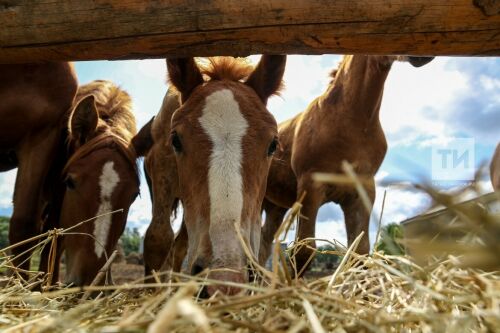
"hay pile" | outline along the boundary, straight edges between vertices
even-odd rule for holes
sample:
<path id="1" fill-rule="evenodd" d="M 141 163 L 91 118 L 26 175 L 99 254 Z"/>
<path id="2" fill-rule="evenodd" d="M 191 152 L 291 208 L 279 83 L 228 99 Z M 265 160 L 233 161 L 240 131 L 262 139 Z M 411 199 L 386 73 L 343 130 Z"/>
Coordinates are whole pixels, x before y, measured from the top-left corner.
<path id="1" fill-rule="evenodd" d="M 87 294 L 82 297 L 83 289 L 59 287 L 44 293 L 30 291 L 31 287 L 40 283 L 41 276 L 33 274 L 30 281 L 23 282 L 15 276 L 1 278 L 3 288 L 0 294 L 0 331 L 9 332 L 255 332 L 500 332 L 500 273 L 470 266 L 466 252 L 449 251 L 452 255 L 433 257 L 430 253 L 427 261 L 418 265 L 410 257 L 386 255 L 377 251 L 372 256 L 361 256 L 354 253 L 359 237 L 349 249 L 338 247 L 334 253 L 342 256 L 342 262 L 332 275 L 313 280 L 292 278 L 293 265 L 283 264 L 284 255 L 277 246 L 273 254 L 273 273 L 263 269 L 250 257 L 258 281 L 251 284 L 237 285 L 248 292 L 244 295 L 230 297 L 216 295 L 210 299 L 199 299 L 198 295 L 203 285 L 215 283 L 200 276 L 192 277 L 173 273 L 162 283 L 156 275 L 157 283 L 145 285 L 142 281 L 118 286 L 86 287 Z M 473 232 L 475 257 L 482 251 L 494 260 L 499 260 L 500 252 L 492 253 L 497 247 L 500 218 L 484 213 L 479 221 L 476 209 L 470 227 Z M 298 212 L 300 205 L 296 205 L 280 230 L 286 230 Z M 296 244 L 289 250 L 291 255 L 299 246 L 307 246 L 306 242 Z M 9 258 L 3 256 L 0 266 L 9 266 Z M 86 299 L 90 291 L 99 292 L 96 298 Z M 424 247 L 429 240 L 423 240 L 419 245 Z"/>
<path id="2" fill-rule="evenodd" d="M 179 277 L 179 281 L 153 285 L 158 288 L 151 292 L 141 284 L 101 287 L 91 289 L 111 291 L 106 295 L 101 294 L 97 299 L 81 301 L 81 290 L 77 288 L 63 288 L 42 294 L 30 291 L 16 279 L 3 278 L 7 284 L 0 296 L 1 311 L 0 320 L 0 329 L 6 332 L 52 332 L 56 331 L 129 332 L 158 332 L 228 332 L 232 331 L 249 332 L 425 332 L 500 332 L 500 275 L 471 269 L 459 268 L 455 259 L 450 259 L 435 263 L 431 269 L 415 266 L 408 258 L 385 256 L 376 252 L 373 257 L 359 256 L 352 253 L 333 275 L 312 281 L 293 281 L 278 280 L 274 286 L 265 283 L 240 286 L 248 290 L 248 295 L 231 297 L 218 296 L 208 300 L 199 300 L 196 296 L 202 281 L 192 278 Z"/>

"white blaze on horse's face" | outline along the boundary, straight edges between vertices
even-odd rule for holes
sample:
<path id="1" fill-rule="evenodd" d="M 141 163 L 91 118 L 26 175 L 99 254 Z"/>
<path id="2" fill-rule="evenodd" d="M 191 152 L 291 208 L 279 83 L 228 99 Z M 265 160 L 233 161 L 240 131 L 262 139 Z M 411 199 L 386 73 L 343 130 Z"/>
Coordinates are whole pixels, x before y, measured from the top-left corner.
<path id="1" fill-rule="evenodd" d="M 110 213 L 112 210 L 111 198 L 116 187 L 120 180 L 120 178 L 114 167 L 114 161 L 109 161 L 104 164 L 99 180 L 100 192 L 100 205 L 96 214 L 96 216 L 107 214 L 97 218 L 94 223 L 95 248 L 94 248 L 96 256 L 99 258 L 103 255 L 107 242 L 112 220 L 112 215 L 105 213 Z"/>
<path id="2" fill-rule="evenodd" d="M 211 58 L 206 66 L 199 66 L 193 58 L 178 58 L 166 60 L 170 82 L 179 90 L 181 105 L 173 114 L 171 120 L 171 147 L 175 152 L 181 199 L 184 207 L 184 219 L 188 237 L 188 264 L 192 274 L 197 274 L 207 268 L 211 270 L 208 277 L 218 280 L 238 282 L 248 281 L 246 253 L 242 241 L 257 254 L 260 240 L 260 213 L 273 152 L 277 145 L 277 127 L 275 119 L 265 106 L 268 98 L 278 91 L 282 79 L 286 56 L 264 56 L 254 69 L 243 60 L 230 57 Z M 215 288 L 207 288 L 208 296 L 219 290 L 224 293 L 236 293 L 238 288 Z"/>
<path id="3" fill-rule="evenodd" d="M 218 244 L 212 248 L 214 260 L 220 260 L 225 256 L 232 255 L 239 245 L 238 240 L 231 236 L 235 234 L 227 231 L 235 229 L 235 224 L 240 225 L 243 206 L 242 152 L 242 139 L 247 132 L 248 124 L 241 112 L 240 108 L 231 91 L 227 89 L 217 91 L 206 97 L 202 115 L 199 120 L 202 127 L 211 140 L 212 150 L 209 161 L 208 180 L 208 189 L 210 201 L 210 221 L 209 233 L 212 244 Z"/>

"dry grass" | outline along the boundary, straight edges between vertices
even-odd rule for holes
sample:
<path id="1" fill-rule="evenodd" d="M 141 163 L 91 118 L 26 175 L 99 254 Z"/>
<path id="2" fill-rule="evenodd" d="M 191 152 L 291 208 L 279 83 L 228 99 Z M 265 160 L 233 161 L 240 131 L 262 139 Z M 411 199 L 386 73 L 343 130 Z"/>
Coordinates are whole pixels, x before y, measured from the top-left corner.
<path id="1" fill-rule="evenodd" d="M 499 242 L 500 218 L 483 210 L 477 215 L 477 209 L 460 212 L 470 241 L 474 257 L 485 256 L 493 261 L 483 265 L 471 265 L 471 259 L 463 241 L 441 244 L 439 250 L 454 254 L 435 256 L 428 252 L 427 260 L 417 263 L 414 259 L 404 256 L 392 256 L 377 252 L 369 256 L 356 255 L 356 242 L 349 248 L 337 247 L 344 260 L 332 275 L 313 280 L 293 279 L 295 267 L 283 264 L 284 255 L 277 246 L 273 254 L 273 272 L 268 271 L 258 265 L 251 255 L 249 249 L 245 247 L 258 279 L 252 284 L 236 285 L 246 291 L 243 295 L 228 297 L 219 294 L 209 299 L 198 299 L 201 286 L 220 282 L 172 273 L 167 278 L 168 282 L 144 285 L 141 281 L 124 285 L 78 288 L 59 287 L 44 293 L 30 291 L 33 286 L 43 284 L 42 277 L 33 272 L 29 281 L 21 281 L 17 275 L 2 278 L 3 289 L 0 294 L 0 329 L 6 332 L 189 332 L 412 332 L 500 332 L 500 273 L 491 269 L 500 259 Z M 300 204 L 296 204 L 286 219 L 279 233 L 286 232 L 300 210 Z M 290 253 L 307 244 L 304 240 L 293 245 Z M 90 292 L 100 292 L 96 298 L 85 299 Z M 436 192 L 428 190 L 438 200 L 447 201 Z M 416 246 L 425 246 L 430 241 L 422 238 Z M 4 256 L 0 265 L 7 266 L 10 258 Z M 353 182 L 361 183 L 354 177 Z"/>

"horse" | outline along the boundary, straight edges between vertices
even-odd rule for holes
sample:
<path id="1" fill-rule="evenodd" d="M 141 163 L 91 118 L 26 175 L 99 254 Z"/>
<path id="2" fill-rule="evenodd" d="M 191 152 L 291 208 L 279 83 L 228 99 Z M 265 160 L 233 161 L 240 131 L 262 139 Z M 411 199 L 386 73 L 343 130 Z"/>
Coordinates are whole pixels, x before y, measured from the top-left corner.
<path id="1" fill-rule="evenodd" d="M 287 56 L 277 55 L 264 55 L 255 68 L 243 60 L 230 57 L 209 58 L 206 65 L 198 65 L 193 58 L 167 59 L 167 70 L 171 85 L 177 90 L 180 105 L 171 116 L 170 127 L 167 122 L 174 107 L 168 93 L 160 114 L 164 113 L 165 119 L 155 118 L 151 127 L 157 122 L 170 129 L 170 135 L 154 142 L 157 147 L 145 160 L 153 189 L 153 212 L 160 212 L 160 216 L 154 216 L 145 240 L 147 252 L 160 254 L 156 258 L 146 255 L 147 269 L 161 268 L 161 258 L 168 258 L 173 242 L 173 233 L 170 223 L 170 213 L 177 197 L 183 202 L 184 218 L 181 233 L 187 243 L 187 265 L 193 276 L 209 268 L 209 278 L 223 281 L 248 282 L 247 259 L 237 231 L 253 252 L 258 257 L 261 228 L 261 207 L 265 192 L 267 177 L 272 158 L 279 145 L 277 137 L 277 123 L 266 107 L 268 98 L 280 91 Z M 239 293 L 239 288 L 212 285 L 203 290 L 206 297 L 218 291 L 227 294 Z M 175 171 L 169 169 L 175 159 Z M 164 130 L 158 133 L 164 136 L 169 134 Z M 168 189 L 164 187 L 173 182 L 174 186 Z M 168 142 L 170 147 L 165 147 L 164 142 Z M 170 162 L 163 165 L 162 159 Z M 158 181 L 163 177 L 169 181 Z M 155 160 L 159 154 L 165 155 Z"/>
<path id="2" fill-rule="evenodd" d="M 180 191 L 175 154 L 170 144 L 170 136 L 165 134 L 171 133 L 171 119 L 173 114 L 180 106 L 179 93 L 174 89 L 170 87 L 164 97 L 160 110 L 157 115 L 141 128 L 136 140 L 142 142 L 145 148 L 144 171 L 152 202 L 152 220 L 146 231 L 144 241 L 144 252 L 145 276 L 150 275 L 152 271 L 166 270 L 172 267 L 166 263 L 167 254 L 171 253 L 172 241 L 174 237 L 173 231 L 170 226 L 171 216 L 175 218 L 180 200 Z M 149 136 L 152 140 L 149 147 L 147 143 Z M 179 264 L 173 270 L 180 271 Z"/>
<path id="3" fill-rule="evenodd" d="M 499 191 L 500 189 L 500 142 L 497 146 L 490 165 L 490 173 L 492 185 L 495 191 Z"/>
<path id="4" fill-rule="evenodd" d="M 413 66 L 420 67 L 428 62 L 433 58 L 412 57 L 349 55 L 344 57 L 339 68 L 332 73 L 332 81 L 324 94 L 315 99 L 305 111 L 279 125 L 279 137 L 281 148 L 274 156 L 268 178 L 266 197 L 263 204 L 266 217 L 262 232 L 259 260 L 263 264 L 269 256 L 272 242 L 287 210 L 304 194 L 296 238 L 300 240 L 314 237 L 317 212 L 321 205 L 332 201 L 340 205 L 344 213 L 349 246 L 363 230 L 365 235 L 356 250 L 361 254 L 368 254 L 370 245 L 368 235 L 369 220 L 371 212 L 366 209 L 354 186 L 342 184 L 316 184 L 311 177 L 317 172 L 334 173 L 343 173 L 342 162 L 347 161 L 352 164 L 355 172 L 364 180 L 364 187 L 372 206 L 375 199 L 375 186 L 374 177 L 386 154 L 387 144 L 379 119 L 379 113 L 385 82 L 393 62 L 397 59 L 410 62 Z M 311 240 L 296 253 L 297 272 L 304 272 L 310 259 L 314 252 L 315 242 Z"/>
<path id="5" fill-rule="evenodd" d="M 63 138 L 63 130 L 60 125 L 72 105 L 78 86 L 77 78 L 73 66 L 69 63 L 48 63 L 44 64 L 0 65 L 0 115 L 2 119 L 0 123 L 0 172 L 18 168 L 13 199 L 13 212 L 10 220 L 9 235 L 9 244 L 15 244 L 39 234 L 42 227 L 42 217 L 49 201 L 51 200 L 54 169 L 53 161 L 58 159 L 60 142 Z M 12 249 L 13 263 L 20 271 L 23 278 L 30 265 L 29 259 L 32 243 L 26 243 Z"/>
<path id="6" fill-rule="evenodd" d="M 68 157 L 60 176 L 60 201 L 54 205 L 56 217 L 51 220 L 58 224 L 48 227 L 73 228 L 70 232 L 64 234 L 58 252 L 58 257 L 65 250 L 66 273 L 64 283 L 79 286 L 90 284 L 115 247 L 125 227 L 129 208 L 139 194 L 139 176 L 136 160 L 139 156 L 132 142 L 136 133 L 136 124 L 130 96 L 112 82 L 98 80 L 79 87 L 73 108 L 68 118 L 67 127 L 67 141 Z M 58 270 L 53 273 L 57 279 Z M 76 224 L 90 219 L 87 223 Z"/>

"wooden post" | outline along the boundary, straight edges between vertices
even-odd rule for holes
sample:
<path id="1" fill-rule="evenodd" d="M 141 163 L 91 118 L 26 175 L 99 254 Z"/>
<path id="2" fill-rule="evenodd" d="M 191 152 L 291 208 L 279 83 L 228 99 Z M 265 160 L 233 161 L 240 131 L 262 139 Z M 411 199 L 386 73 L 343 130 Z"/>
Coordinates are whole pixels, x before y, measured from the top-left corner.
<path id="1" fill-rule="evenodd" d="M 170 56 L 244 55 L 262 53 L 312 54 L 340 53 L 439 55 L 500 55 L 500 1 L 492 0 L 268 0 L 96 0 L 92 1 L 72 0 L 0 0 L 0 63 L 67 60 L 123 59 L 160 58 Z"/>

